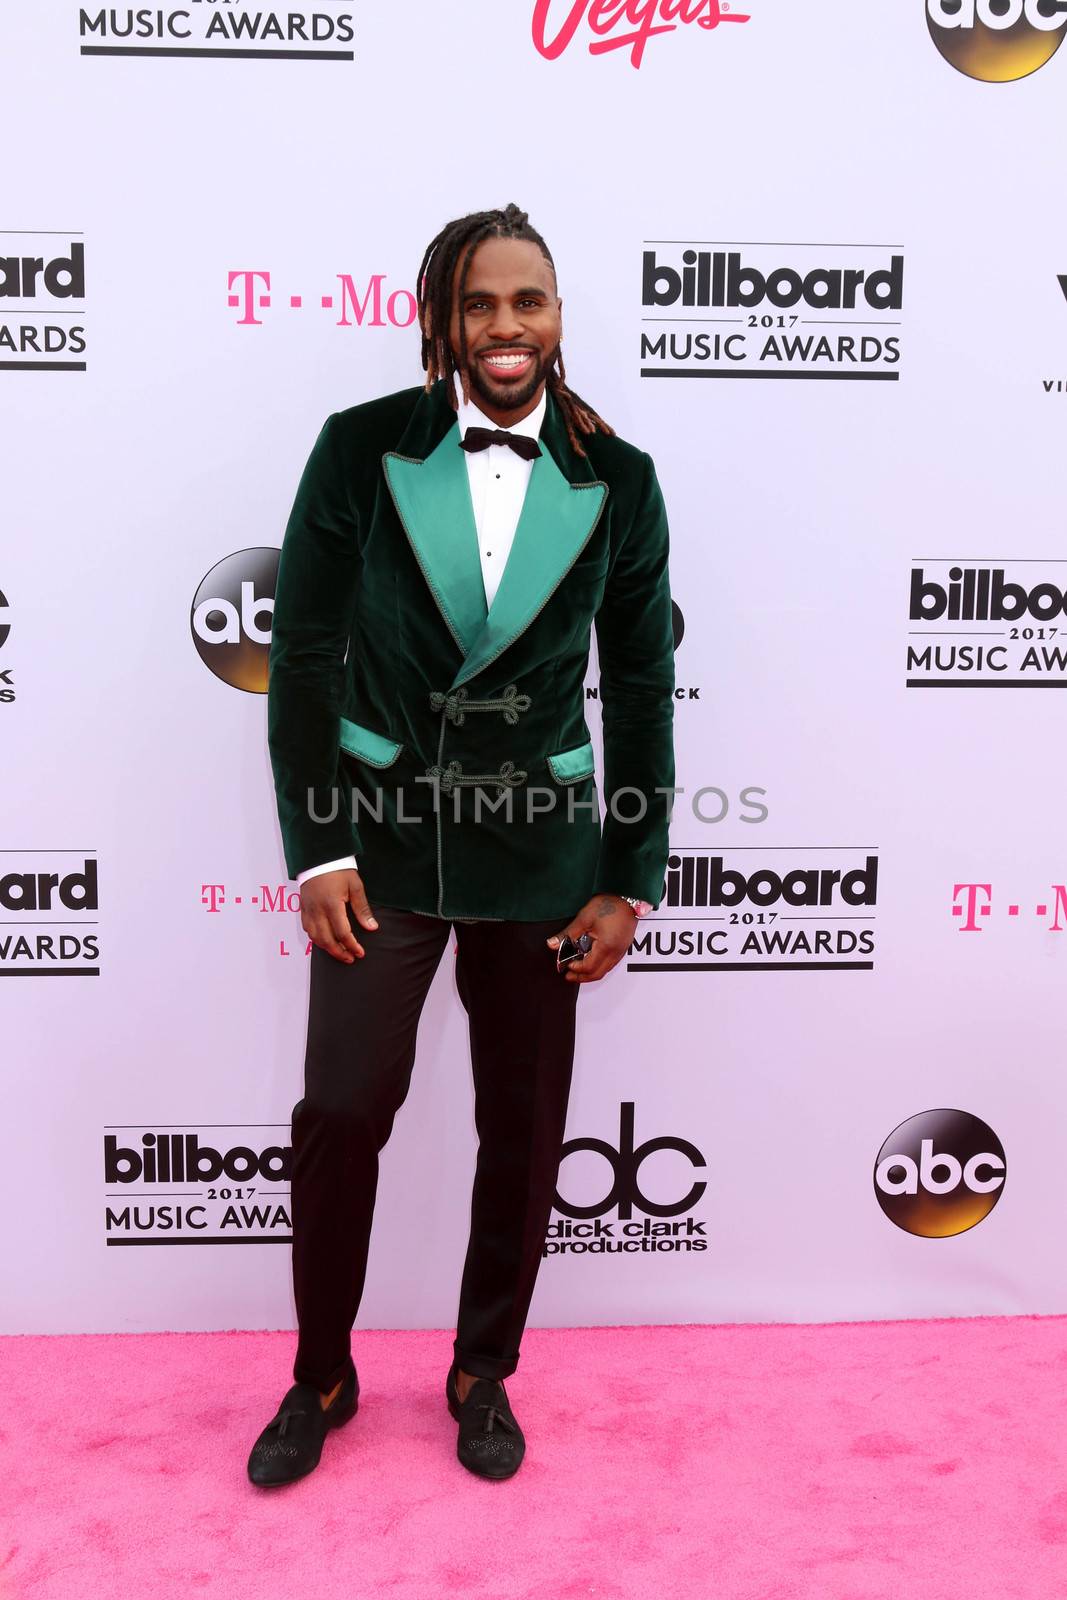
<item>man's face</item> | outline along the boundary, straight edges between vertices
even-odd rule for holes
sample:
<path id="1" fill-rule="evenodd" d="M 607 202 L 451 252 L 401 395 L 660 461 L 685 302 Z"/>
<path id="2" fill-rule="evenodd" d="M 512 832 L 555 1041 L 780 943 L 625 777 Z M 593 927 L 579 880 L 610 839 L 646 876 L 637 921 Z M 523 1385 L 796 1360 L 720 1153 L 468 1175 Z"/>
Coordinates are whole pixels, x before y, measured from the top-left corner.
<path id="1" fill-rule="evenodd" d="M 557 351 L 562 333 L 561 309 L 552 269 L 535 243 L 524 240 L 489 238 L 473 248 L 464 299 L 470 387 L 481 409 L 500 426 L 507 426 L 533 411 Z M 450 343 L 458 365 L 461 311 L 457 295 L 464 256 L 459 257 L 454 277 Z"/>

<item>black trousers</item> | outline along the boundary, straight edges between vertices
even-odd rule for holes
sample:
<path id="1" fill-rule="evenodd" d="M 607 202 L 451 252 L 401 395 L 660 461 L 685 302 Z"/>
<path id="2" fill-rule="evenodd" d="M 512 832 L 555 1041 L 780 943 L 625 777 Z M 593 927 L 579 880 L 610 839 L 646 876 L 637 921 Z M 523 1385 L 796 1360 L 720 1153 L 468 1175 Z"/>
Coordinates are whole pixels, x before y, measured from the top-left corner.
<path id="1" fill-rule="evenodd" d="M 363 931 L 348 914 L 366 956 L 345 965 L 315 946 L 311 956 L 310 1000 L 303 1097 L 294 1109 L 292 1182 L 293 1274 L 299 1333 L 293 1377 L 327 1392 L 343 1377 L 350 1351 L 350 1333 L 362 1297 L 380 1157 L 410 1084 L 420 1013 L 453 926 L 449 921 L 375 903 L 378 930 Z M 475 1376 L 501 1379 L 514 1372 L 552 1206 L 564 1133 L 575 1037 L 577 986 L 559 975 L 545 939 L 567 923 L 565 916 L 554 922 L 456 921 L 456 984 L 468 1017 L 478 1145 L 468 1248 L 462 1277 L 454 1352 L 461 1368 Z"/>

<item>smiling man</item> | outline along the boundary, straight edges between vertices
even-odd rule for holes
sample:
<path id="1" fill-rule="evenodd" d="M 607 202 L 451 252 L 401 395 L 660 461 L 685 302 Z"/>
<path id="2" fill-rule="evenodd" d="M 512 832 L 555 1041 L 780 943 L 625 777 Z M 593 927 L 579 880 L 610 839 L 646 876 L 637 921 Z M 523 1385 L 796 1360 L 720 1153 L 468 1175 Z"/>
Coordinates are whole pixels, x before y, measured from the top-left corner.
<path id="1" fill-rule="evenodd" d="M 268 704 L 269 743 L 287 867 L 300 883 L 302 924 L 313 944 L 303 1096 L 293 1111 L 293 1277 L 299 1333 L 292 1385 L 251 1451 L 247 1472 L 257 1486 L 287 1484 L 317 1466 L 327 1433 L 356 1414 L 359 1388 L 349 1340 L 363 1290 L 380 1155 L 409 1086 L 423 1001 L 454 928 L 456 990 L 467 1015 L 479 1144 L 452 1362 L 444 1384 L 461 1463 L 487 1479 L 512 1476 L 526 1446 L 502 1381 L 514 1373 L 553 1201 L 571 1078 L 578 992 L 620 962 L 640 916 L 662 893 L 673 782 L 673 648 L 666 515 L 651 458 L 622 440 L 567 384 L 562 355 L 562 311 L 551 253 L 524 213 L 512 205 L 450 222 L 427 247 L 417 284 L 425 384 L 329 416 L 302 475 L 283 543 L 275 605 Z M 603 720 L 603 819 L 583 685 L 596 627 Z"/>

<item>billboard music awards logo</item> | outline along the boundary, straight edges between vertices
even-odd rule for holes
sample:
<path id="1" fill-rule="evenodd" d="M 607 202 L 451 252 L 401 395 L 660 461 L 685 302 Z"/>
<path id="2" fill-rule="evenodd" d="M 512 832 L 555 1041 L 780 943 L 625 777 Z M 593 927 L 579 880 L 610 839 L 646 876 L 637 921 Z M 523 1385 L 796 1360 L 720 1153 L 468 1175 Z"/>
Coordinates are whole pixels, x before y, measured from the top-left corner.
<path id="1" fill-rule="evenodd" d="M 204 576 L 193 598 L 190 620 L 193 642 L 201 659 L 214 675 L 233 687 L 252 693 L 267 693 L 268 666 L 274 598 L 280 554 L 277 547 L 253 547 L 236 552 L 220 561 Z"/>
<path id="2" fill-rule="evenodd" d="M 985 82 L 1007 82 L 1025 78 L 1045 65 L 1059 49 L 1067 22 L 1067 0 L 925 0 L 929 32 L 942 56 L 963 75 Z"/>
<path id="3" fill-rule="evenodd" d="M 408 328 L 417 319 L 417 302 L 414 294 L 405 287 L 387 290 L 385 273 L 376 273 L 358 282 L 351 274 L 336 273 L 338 290 L 306 296 L 302 293 L 279 294 L 273 290 L 270 270 L 229 270 L 227 276 L 228 306 L 241 312 L 236 319 L 237 326 L 263 326 L 263 319 L 256 313 L 265 310 L 311 308 L 338 312 L 333 325 L 339 326 Z"/>
<path id="4" fill-rule="evenodd" d="M 906 688 L 1067 688 L 1067 559 L 1025 559 L 981 560 L 916 558 L 910 573 Z"/>
<path id="5" fill-rule="evenodd" d="M 16 695 L 13 679 L 13 669 L 10 665 L 0 668 L 0 705 L 14 702 Z M 9 608 L 6 596 L 0 590 L 0 650 L 2 650 L 10 635 Z"/>
<path id="6" fill-rule="evenodd" d="M 201 1125 L 195 1128 L 114 1126 L 105 1130 L 103 1144 L 105 1238 L 108 1246 L 291 1243 L 289 1188 L 291 1169 L 290 1123 L 256 1125 Z"/>
<path id="7" fill-rule="evenodd" d="M 683 1254 L 707 1250 L 706 1223 L 691 1216 L 705 1192 L 707 1183 L 694 1175 L 707 1170 L 703 1154 L 690 1140 L 672 1135 L 656 1136 L 635 1145 L 635 1103 L 626 1101 L 620 1105 L 618 1144 L 597 1138 L 577 1138 L 566 1141 L 561 1150 L 561 1171 L 553 1206 L 560 1218 L 549 1224 L 542 1256 L 626 1254 Z M 562 1169 L 567 1159 L 587 1153 L 595 1159 L 570 1163 L 564 1180 Z M 655 1190 L 655 1198 L 646 1192 L 649 1186 Z M 655 1160 L 665 1152 L 667 1160 Z"/>
<path id="8" fill-rule="evenodd" d="M 647 44 L 652 37 L 672 33 L 682 26 L 694 24 L 705 32 L 716 30 L 723 24 L 744 24 L 750 20 L 749 12 L 738 9 L 730 0 L 535 0 L 532 18 L 532 38 L 537 51 L 548 60 L 557 59 L 577 37 L 587 40 L 588 53 L 594 56 L 629 48 L 631 66 L 640 69 Z"/>
<path id="9" fill-rule="evenodd" d="M 874 847 L 784 847 L 754 846 L 729 849 L 672 848 L 659 909 L 640 920 L 627 957 L 627 970 L 684 972 L 869 971 L 874 969 L 878 858 Z"/>
<path id="10" fill-rule="evenodd" d="M 640 339 L 641 378 L 785 379 L 898 381 L 900 373 L 905 257 L 891 247 L 858 245 L 737 243 L 706 241 L 646 241 L 641 259 L 642 327 Z"/>
<path id="11" fill-rule="evenodd" d="M 351 13 L 333 10 L 330 1 L 320 10 L 269 9 L 246 5 L 244 0 L 221 0 L 221 4 L 136 9 L 85 5 L 77 11 L 80 54 L 88 57 L 125 55 L 177 57 L 319 61 L 352 61 L 353 20 Z"/>
<path id="12" fill-rule="evenodd" d="M 877 1155 L 874 1171 L 874 1189 L 879 1205 L 889 1220 L 904 1231 L 925 1238 L 946 1238 L 968 1231 L 988 1216 L 1000 1198 L 1006 1178 L 1005 1154 L 998 1136 L 984 1121 L 964 1111 L 944 1108 L 925 1111 L 906 1120 L 889 1135 Z"/>
<path id="13" fill-rule="evenodd" d="M 60 977 L 100 975 L 98 922 L 99 896 L 96 853 L 61 849 L 18 850 L 0 849 L 0 976 Z"/>
<path id="14" fill-rule="evenodd" d="M 86 330 L 82 319 L 85 294 L 84 246 L 80 234 L 48 231 L 0 230 L 0 370 L 85 371 Z"/>

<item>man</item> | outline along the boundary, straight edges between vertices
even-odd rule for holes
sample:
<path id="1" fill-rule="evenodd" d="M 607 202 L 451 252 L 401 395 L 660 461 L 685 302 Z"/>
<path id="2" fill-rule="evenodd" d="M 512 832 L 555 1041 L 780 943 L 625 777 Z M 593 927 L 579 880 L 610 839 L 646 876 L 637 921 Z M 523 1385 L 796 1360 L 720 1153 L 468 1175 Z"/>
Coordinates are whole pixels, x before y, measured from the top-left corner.
<path id="1" fill-rule="evenodd" d="M 454 926 L 457 990 L 468 1015 L 479 1147 L 452 1365 L 445 1383 L 461 1463 L 480 1476 L 504 1479 L 518 1470 L 526 1446 L 502 1381 L 514 1372 L 550 1215 L 565 1125 L 579 987 L 606 975 L 630 946 L 637 916 L 662 894 L 674 766 L 672 736 L 674 673 L 666 514 L 650 457 L 622 441 L 567 385 L 561 352 L 562 310 L 549 248 L 516 206 L 453 221 L 427 247 L 417 284 L 425 384 L 329 416 L 299 484 L 281 553 L 270 656 L 269 740 L 287 867 L 300 883 L 302 924 L 313 943 L 304 1093 L 293 1114 L 293 1275 L 299 1334 L 292 1386 L 251 1452 L 248 1475 L 261 1487 L 290 1482 L 317 1466 L 326 1433 L 354 1415 L 359 1397 L 349 1338 L 362 1292 L 380 1154 L 408 1088 L 422 1003 Z M 583 683 L 594 622 L 600 662 L 607 816 L 600 818 Z"/>

